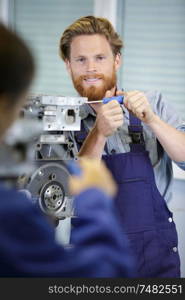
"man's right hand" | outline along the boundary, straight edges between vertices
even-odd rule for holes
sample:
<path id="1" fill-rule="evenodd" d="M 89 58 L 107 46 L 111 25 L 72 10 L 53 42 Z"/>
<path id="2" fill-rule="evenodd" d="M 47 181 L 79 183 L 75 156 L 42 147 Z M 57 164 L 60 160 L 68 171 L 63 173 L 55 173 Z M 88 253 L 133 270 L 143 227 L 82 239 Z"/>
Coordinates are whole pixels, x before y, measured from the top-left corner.
<path id="1" fill-rule="evenodd" d="M 97 113 L 95 125 L 89 133 L 81 148 L 79 153 L 79 157 L 86 156 L 90 158 L 95 158 L 101 160 L 102 155 L 106 142 L 107 137 L 113 135 L 118 128 L 122 126 L 124 117 L 122 109 L 120 105 L 117 100 L 113 100 L 105 104 L 100 103 L 96 104 L 91 104 L 92 107 Z M 115 95 L 115 88 L 110 91 L 106 91 L 105 98 L 112 97 Z M 116 95 L 121 95 L 119 94 L 116 91 Z"/>
<path id="2" fill-rule="evenodd" d="M 95 127 L 99 135 L 106 137 L 113 135 L 116 130 L 121 126 L 122 126 L 124 117 L 122 109 L 120 105 L 116 100 L 112 100 L 106 104 L 103 104 L 99 109 L 96 120 L 95 125 Z"/>

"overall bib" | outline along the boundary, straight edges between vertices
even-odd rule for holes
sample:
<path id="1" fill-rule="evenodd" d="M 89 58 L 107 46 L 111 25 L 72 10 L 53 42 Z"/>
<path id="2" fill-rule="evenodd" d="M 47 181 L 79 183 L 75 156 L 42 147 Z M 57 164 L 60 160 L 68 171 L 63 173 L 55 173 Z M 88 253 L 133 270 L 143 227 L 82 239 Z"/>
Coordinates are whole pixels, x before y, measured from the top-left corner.
<path id="1" fill-rule="evenodd" d="M 177 237 L 176 227 L 174 223 L 172 214 L 169 210 L 164 199 L 159 192 L 156 185 L 154 175 L 153 168 L 149 157 L 149 153 L 145 149 L 142 131 L 141 121 L 130 114 L 130 124 L 128 128 L 132 141 L 130 145 L 130 152 L 117 154 L 111 154 L 103 155 L 102 158 L 111 172 L 118 186 L 118 192 L 115 198 L 115 204 L 124 235 L 126 233 L 130 243 L 131 252 L 135 259 L 138 277 L 180 277 L 180 261 L 177 246 L 178 242 Z M 86 136 L 82 131 L 82 137 Z"/>

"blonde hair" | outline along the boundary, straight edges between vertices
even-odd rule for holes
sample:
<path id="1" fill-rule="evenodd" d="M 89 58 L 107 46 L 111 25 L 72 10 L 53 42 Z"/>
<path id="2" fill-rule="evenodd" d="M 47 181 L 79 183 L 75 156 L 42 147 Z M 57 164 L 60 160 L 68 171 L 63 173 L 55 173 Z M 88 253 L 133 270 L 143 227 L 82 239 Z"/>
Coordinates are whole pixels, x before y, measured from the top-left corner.
<path id="1" fill-rule="evenodd" d="M 105 36 L 111 47 L 112 51 L 114 55 L 121 53 L 121 48 L 123 47 L 123 43 L 119 36 L 114 29 L 112 25 L 107 19 L 98 17 L 91 16 L 87 16 L 81 18 L 77 20 L 72 24 L 64 31 L 62 36 L 60 40 L 60 46 L 59 51 L 61 58 L 65 61 L 66 59 L 70 60 L 70 46 L 72 41 L 74 37 L 81 35 L 90 35 L 99 34 Z"/>

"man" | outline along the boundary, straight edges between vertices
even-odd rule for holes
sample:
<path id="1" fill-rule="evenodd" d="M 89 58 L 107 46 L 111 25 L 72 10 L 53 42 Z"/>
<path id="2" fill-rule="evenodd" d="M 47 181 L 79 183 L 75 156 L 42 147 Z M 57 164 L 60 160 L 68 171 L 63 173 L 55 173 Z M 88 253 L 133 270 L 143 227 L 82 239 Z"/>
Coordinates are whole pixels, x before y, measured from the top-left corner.
<path id="1" fill-rule="evenodd" d="M 171 212 L 167 208 L 166 201 L 170 200 L 171 192 L 172 170 L 172 160 L 181 168 L 185 169 L 185 126 L 182 121 L 177 115 L 165 102 L 161 94 L 157 92 L 146 92 L 134 91 L 124 92 L 118 89 L 116 81 L 116 74 L 121 64 L 121 54 L 122 42 L 115 30 L 107 19 L 89 16 L 78 19 L 64 31 L 60 41 L 60 54 L 65 63 L 75 88 L 80 95 L 87 97 L 90 102 L 108 97 L 124 95 L 124 102 L 121 106 L 115 99 L 106 104 L 98 103 L 85 104 L 81 112 L 82 120 L 81 134 L 72 134 L 78 148 L 80 157 L 87 156 L 91 158 L 103 159 L 112 173 L 119 187 L 115 200 L 121 223 L 129 238 L 133 253 L 137 260 L 139 276 L 144 277 L 180 277 L 179 258 L 177 244 L 177 235 Z"/>
<path id="2" fill-rule="evenodd" d="M 115 193 L 115 184 L 110 175 L 104 166 L 99 164 L 96 160 L 92 162 L 87 159 L 80 162 L 82 174 L 79 178 L 75 176 L 71 178 L 70 185 L 71 192 L 76 195 L 75 202 L 75 211 L 77 218 L 74 218 L 72 222 L 73 226 L 72 235 L 74 243 L 71 247 L 67 249 L 56 243 L 54 227 L 52 227 L 47 218 L 41 212 L 25 195 L 13 189 L 7 189 L 1 182 L 0 186 L 0 277 L 26 277 L 28 276 L 35 277 L 127 277 L 132 275 L 133 263 L 128 253 L 127 240 L 121 238 L 121 230 L 119 224 L 113 211 L 113 204 L 110 197 Z M 1 141 L 7 129 L 17 117 L 22 106 L 25 102 L 25 97 L 34 74 L 34 65 L 32 57 L 29 50 L 22 40 L 12 32 L 0 24 L 0 139 Z M 109 184 L 107 188 L 105 182 Z M 91 215 L 92 210 L 95 213 Z"/>

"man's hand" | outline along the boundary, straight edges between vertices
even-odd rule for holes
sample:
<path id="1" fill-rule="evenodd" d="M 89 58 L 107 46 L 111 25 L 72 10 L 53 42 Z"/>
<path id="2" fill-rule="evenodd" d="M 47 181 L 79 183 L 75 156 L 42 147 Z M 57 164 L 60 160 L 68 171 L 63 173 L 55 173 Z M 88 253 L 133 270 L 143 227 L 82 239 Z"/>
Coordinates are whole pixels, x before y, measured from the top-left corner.
<path id="1" fill-rule="evenodd" d="M 99 188 L 103 191 L 110 196 L 114 196 L 117 190 L 116 185 L 113 179 L 111 174 L 106 167 L 104 163 L 96 159 L 80 158 L 78 162 L 81 168 L 82 172 L 82 174 L 78 176 L 71 176 L 69 180 L 69 190 L 72 195 L 77 195 L 81 192 L 89 188 Z"/>
<path id="2" fill-rule="evenodd" d="M 147 97 L 142 92 L 138 91 L 131 91 L 129 92 L 123 92 L 124 98 L 124 104 L 127 109 L 131 112 L 138 118 L 142 121 L 149 125 L 151 123 L 155 120 L 156 116 L 154 112 L 153 112 L 149 102 L 148 101 Z"/>
<path id="3" fill-rule="evenodd" d="M 98 133 L 103 136 L 106 137 L 113 135 L 116 130 L 123 124 L 123 118 L 124 118 L 122 109 L 120 105 L 116 100 L 112 100 L 106 104 L 102 104 L 97 113 L 96 124 L 95 122 L 95 127 Z M 113 97 L 110 91 L 106 91 L 105 97 Z"/>
<path id="4" fill-rule="evenodd" d="M 81 148 L 79 153 L 79 157 L 83 157 L 86 156 L 92 158 L 96 158 L 101 160 L 102 155 L 107 138 L 109 136 L 113 135 L 116 130 L 123 124 L 123 118 L 124 118 L 122 109 L 120 105 L 116 100 L 112 100 L 106 104 L 98 103 L 89 105 L 96 111 L 97 115 L 95 125 L 89 133 Z M 115 88 L 112 89 L 106 92 L 105 95 L 106 98 L 115 96 Z M 116 96 L 118 95 L 116 92 Z"/>
<path id="5" fill-rule="evenodd" d="M 99 134 L 104 135 L 102 136 L 107 137 L 113 135 L 116 130 L 123 124 L 123 112 L 121 108 L 119 103 L 115 100 L 113 100 L 106 104 L 103 104 L 99 111 L 97 115 L 95 126 Z"/>

